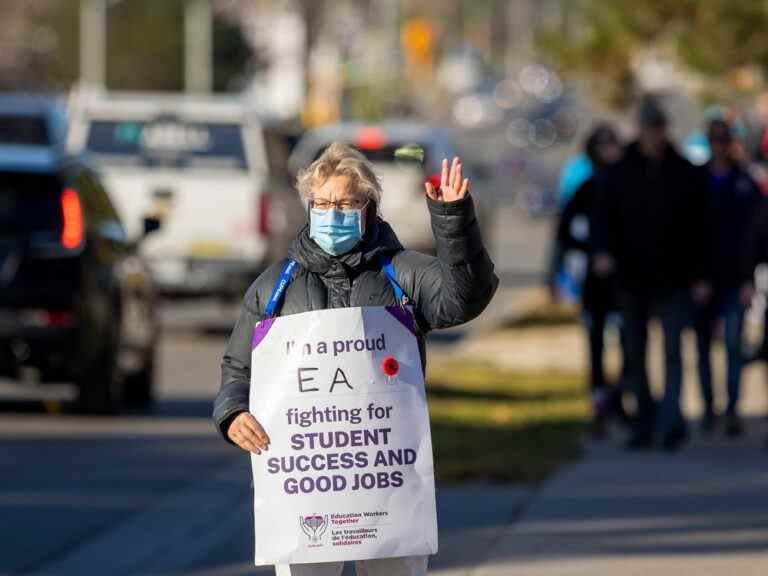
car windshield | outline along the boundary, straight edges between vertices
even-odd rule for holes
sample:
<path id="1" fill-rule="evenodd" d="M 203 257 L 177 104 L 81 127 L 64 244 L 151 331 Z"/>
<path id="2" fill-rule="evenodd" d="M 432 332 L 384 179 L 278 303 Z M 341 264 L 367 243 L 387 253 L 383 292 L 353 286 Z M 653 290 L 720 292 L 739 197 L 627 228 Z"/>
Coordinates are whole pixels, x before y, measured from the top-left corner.
<path id="1" fill-rule="evenodd" d="M 91 121 L 86 147 L 88 151 L 106 165 L 151 168 L 157 167 L 179 169 L 209 169 L 246 171 L 248 167 L 241 126 L 234 123 L 202 123 L 188 122 L 175 118 L 164 118 L 152 121 Z"/>
<path id="2" fill-rule="evenodd" d="M 34 240 L 43 242 L 56 241 L 61 224 L 61 194 L 62 186 L 60 180 L 55 175 L 18 172 L 0 172 L 0 235 L 29 236 Z"/>
<path id="3" fill-rule="evenodd" d="M 47 125 L 45 119 L 39 116 L 25 116 L 4 114 L 0 114 L 0 143 L 15 145 L 49 145 L 49 137 Z"/>
<path id="4" fill-rule="evenodd" d="M 412 167 L 418 167 L 420 163 L 426 165 L 430 159 L 427 156 L 427 147 L 419 144 L 409 143 L 391 144 L 373 148 L 359 147 L 350 142 L 350 144 L 364 154 L 367 159 L 375 165 L 380 164 L 396 163 L 401 166 Z M 396 157 L 395 152 L 403 147 L 413 147 L 420 148 L 424 153 L 423 161 L 414 160 L 406 158 L 400 158 Z M 327 145 L 325 145 L 315 152 L 314 160 L 316 159 L 324 152 Z"/>

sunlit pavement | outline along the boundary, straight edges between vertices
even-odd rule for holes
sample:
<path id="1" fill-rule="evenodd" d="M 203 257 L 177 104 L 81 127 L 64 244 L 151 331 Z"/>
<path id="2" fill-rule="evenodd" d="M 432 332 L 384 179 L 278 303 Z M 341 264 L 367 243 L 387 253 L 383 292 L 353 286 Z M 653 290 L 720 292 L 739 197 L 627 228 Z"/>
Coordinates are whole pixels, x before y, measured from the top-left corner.
<path id="1" fill-rule="evenodd" d="M 719 436 L 709 439 L 698 437 L 678 454 L 668 454 L 657 451 L 639 454 L 623 452 L 614 442 L 590 447 L 586 458 L 558 475 L 538 492 L 519 521 L 499 531 L 492 550 L 473 566 L 435 572 L 442 575 L 501 576 L 596 576 L 620 574 L 633 576 L 694 574 L 698 576 L 745 575 L 764 575 L 768 564 L 768 455 L 762 442 L 767 427 L 761 421 L 750 421 L 747 439 L 728 441 Z"/>

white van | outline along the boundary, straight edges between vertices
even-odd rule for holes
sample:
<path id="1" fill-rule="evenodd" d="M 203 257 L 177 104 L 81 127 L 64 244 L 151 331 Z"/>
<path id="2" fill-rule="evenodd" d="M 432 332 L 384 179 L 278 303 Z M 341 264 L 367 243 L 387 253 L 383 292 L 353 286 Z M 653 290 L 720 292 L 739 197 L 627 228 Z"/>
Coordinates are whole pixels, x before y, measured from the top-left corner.
<path id="1" fill-rule="evenodd" d="M 70 131 L 67 144 L 72 151 L 84 151 L 100 168 L 117 210 L 131 237 L 141 237 L 144 219 L 149 216 L 161 220 L 161 229 L 140 245 L 159 289 L 164 294 L 189 295 L 220 294 L 240 291 L 264 267 L 268 252 L 269 228 L 268 166 L 260 123 L 239 98 L 190 96 L 174 94 L 83 92 L 70 97 Z"/>

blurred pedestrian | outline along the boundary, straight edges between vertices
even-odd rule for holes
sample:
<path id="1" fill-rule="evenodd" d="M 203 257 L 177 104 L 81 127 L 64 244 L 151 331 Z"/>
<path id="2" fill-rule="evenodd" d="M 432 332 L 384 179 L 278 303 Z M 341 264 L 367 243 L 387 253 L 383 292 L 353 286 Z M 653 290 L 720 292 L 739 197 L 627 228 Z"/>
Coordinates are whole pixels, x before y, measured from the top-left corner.
<path id="1" fill-rule="evenodd" d="M 763 264 L 768 265 L 768 195 L 764 195 L 756 219 L 753 237 L 753 247 L 756 264 Z M 753 360 L 761 360 L 766 363 L 765 370 L 765 383 L 768 387 L 768 294 L 764 292 L 764 303 L 763 336 L 762 341 L 754 356 Z M 768 435 L 766 435 L 766 445 L 768 448 Z"/>
<path id="2" fill-rule="evenodd" d="M 742 336 L 745 312 L 754 297 L 753 277 L 755 265 L 752 244 L 752 234 L 755 217 L 761 199 L 758 186 L 732 154 L 733 134 L 730 123 L 724 119 L 714 119 L 707 124 L 707 135 L 711 152 L 710 159 L 704 167 L 705 189 L 710 208 L 708 250 L 711 260 L 709 267 L 711 273 L 713 293 L 709 301 L 696 309 L 696 325 L 699 378 L 705 405 L 702 427 L 703 431 L 713 431 L 716 419 L 712 381 L 711 352 L 713 332 L 717 319 L 724 319 L 727 358 L 727 385 L 728 399 L 725 415 L 725 430 L 730 437 L 742 434 L 742 424 L 738 414 L 738 405 L 742 366 Z"/>
<path id="3" fill-rule="evenodd" d="M 651 447 L 658 431 L 666 449 L 675 449 L 687 438 L 687 431 L 680 407 L 682 378 L 681 333 L 688 319 L 691 295 L 699 303 L 706 302 L 710 294 L 704 249 L 707 209 L 698 170 L 675 149 L 668 137 L 666 115 L 654 98 L 646 98 L 640 107 L 638 140 L 627 147 L 620 163 L 610 173 L 599 202 L 596 220 L 594 270 L 598 277 L 616 273 L 626 341 L 624 362 L 626 378 L 636 397 L 637 409 L 633 433 L 628 443 L 629 448 Z M 647 328 L 653 312 L 659 315 L 664 333 L 665 391 L 658 415 L 649 386 L 646 366 Z"/>
<path id="4" fill-rule="evenodd" d="M 761 264 L 768 265 L 768 194 L 763 194 L 762 200 L 758 209 L 753 230 L 753 240 L 752 244 L 753 248 L 754 260 L 756 266 Z M 768 363 L 768 293 L 764 293 L 764 312 L 763 335 L 761 343 L 758 349 L 754 355 L 754 360 L 762 360 Z"/>
<path id="5" fill-rule="evenodd" d="M 612 275 L 601 277 L 596 276 L 592 268 L 593 245 L 592 230 L 597 198 L 608 177 L 609 170 L 621 159 L 622 149 L 619 135 L 613 127 L 607 124 L 598 124 L 590 134 L 585 143 L 585 154 L 593 168 L 591 176 L 580 185 L 565 205 L 556 230 L 555 253 L 550 280 L 552 294 L 557 297 L 557 278 L 564 266 L 564 260 L 576 261 L 578 270 L 568 270 L 566 274 L 578 275 L 583 272 L 577 279 L 580 283 L 582 313 L 589 340 L 590 356 L 591 394 L 593 421 L 592 430 L 595 437 L 602 437 L 605 433 L 606 418 L 614 408 L 621 407 L 620 389 L 606 386 L 603 359 L 605 329 L 610 314 L 616 312 L 615 279 Z"/>

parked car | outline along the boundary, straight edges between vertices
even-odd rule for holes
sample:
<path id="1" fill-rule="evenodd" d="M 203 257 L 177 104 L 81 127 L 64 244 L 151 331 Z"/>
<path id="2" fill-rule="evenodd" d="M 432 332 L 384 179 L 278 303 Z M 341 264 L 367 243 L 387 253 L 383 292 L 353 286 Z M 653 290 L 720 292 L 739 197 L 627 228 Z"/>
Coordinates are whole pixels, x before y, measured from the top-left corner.
<path id="1" fill-rule="evenodd" d="M 101 166 L 116 208 L 126 226 L 130 238 L 141 236 L 144 217 L 152 216 L 162 221 L 162 230 L 142 244 L 141 251 L 148 263 L 159 290 L 164 294 L 194 296 L 235 293 L 239 295 L 268 263 L 270 243 L 272 239 L 268 160 L 260 121 L 239 97 L 209 97 L 175 94 L 74 93 L 69 102 L 70 123 L 69 150 L 86 154 Z"/>
<path id="2" fill-rule="evenodd" d="M 141 405 L 151 402 L 158 331 L 155 313 L 155 293 L 147 268 L 137 253 L 137 244 L 129 239 L 98 173 L 82 158 L 68 156 L 52 142 L 44 139 L 14 138 L 13 102 L 0 96 L 0 116 L 4 127 L 0 144 L 0 376 L 15 378 L 23 367 L 37 368 L 41 382 L 75 381 L 81 410 L 101 414 L 117 410 L 124 401 Z M 56 104 L 39 102 L 41 113 L 36 117 L 26 110 L 17 124 L 22 132 L 34 123 L 42 134 L 64 119 Z M 159 222 L 149 219 L 144 223 L 144 236 L 157 229 Z"/>
<path id="3" fill-rule="evenodd" d="M 450 159 L 457 154 L 455 143 L 450 132 L 442 128 L 416 122 L 390 122 L 385 124 L 373 125 L 354 123 L 344 123 L 322 127 L 306 132 L 297 145 L 291 157 L 289 165 L 294 174 L 317 158 L 331 142 L 340 141 L 358 148 L 372 163 L 382 183 L 383 193 L 381 210 L 384 218 L 391 224 L 402 243 L 409 248 L 429 252 L 434 251 L 434 241 L 428 212 L 424 206 L 424 182 L 428 180 L 439 186 L 442 158 Z M 473 174 L 472 167 L 465 165 L 464 173 L 473 180 L 472 194 L 475 199 L 480 224 L 486 236 L 490 236 L 490 226 L 493 208 L 492 197 L 477 186 L 479 179 Z M 420 162 L 399 160 L 394 151 L 407 146 L 423 149 L 423 158 Z"/>

